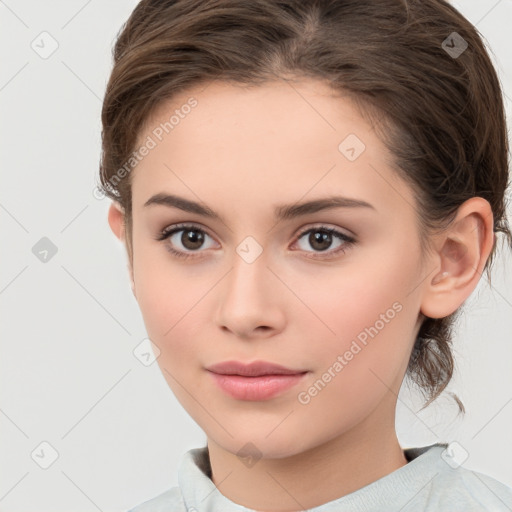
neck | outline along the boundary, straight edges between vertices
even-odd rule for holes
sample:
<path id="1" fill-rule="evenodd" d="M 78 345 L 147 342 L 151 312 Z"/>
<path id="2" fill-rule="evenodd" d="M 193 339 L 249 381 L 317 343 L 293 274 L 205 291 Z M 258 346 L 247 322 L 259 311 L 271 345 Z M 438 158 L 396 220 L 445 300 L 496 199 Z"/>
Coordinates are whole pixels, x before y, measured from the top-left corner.
<path id="1" fill-rule="evenodd" d="M 212 480 L 222 494 L 233 502 L 255 510 L 273 512 L 289 512 L 313 508 L 351 493 L 383 477 L 405 465 L 407 461 L 397 439 L 394 424 L 394 407 L 391 415 L 388 407 L 376 410 L 362 422 L 350 430 L 307 450 L 282 458 L 262 458 L 249 467 L 242 464 L 237 455 L 226 450 L 208 437 L 208 447 L 212 472 Z"/>

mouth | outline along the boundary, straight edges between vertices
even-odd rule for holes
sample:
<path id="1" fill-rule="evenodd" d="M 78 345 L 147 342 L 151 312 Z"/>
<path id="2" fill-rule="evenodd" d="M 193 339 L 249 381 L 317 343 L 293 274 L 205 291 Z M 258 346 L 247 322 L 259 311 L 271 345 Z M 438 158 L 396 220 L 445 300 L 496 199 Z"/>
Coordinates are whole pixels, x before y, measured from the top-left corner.
<path id="1" fill-rule="evenodd" d="M 220 389 L 233 398 L 241 400 L 258 401 L 270 399 L 286 391 L 299 383 L 309 371 L 300 369 L 293 369 L 265 361 L 258 361 L 248 364 L 241 363 L 236 361 L 226 361 L 206 368 Z"/>

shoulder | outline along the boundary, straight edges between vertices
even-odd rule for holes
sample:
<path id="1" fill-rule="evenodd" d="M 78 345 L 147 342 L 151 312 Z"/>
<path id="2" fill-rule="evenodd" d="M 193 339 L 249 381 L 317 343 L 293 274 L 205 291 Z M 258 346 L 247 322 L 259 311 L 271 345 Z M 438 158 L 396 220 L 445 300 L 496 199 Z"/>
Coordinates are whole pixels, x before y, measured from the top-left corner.
<path id="1" fill-rule="evenodd" d="M 463 466 L 460 458 L 457 454 L 457 446 L 442 443 L 424 447 L 404 450 L 409 463 L 396 473 L 398 482 L 393 486 L 400 491 L 404 502 L 402 512 L 459 512 L 512 512 L 512 488 L 487 475 Z"/>
<path id="2" fill-rule="evenodd" d="M 145 501 L 125 512 L 167 512 L 171 510 L 174 512 L 187 512 L 180 489 L 178 486 L 171 488 L 151 499 Z"/>
<path id="3" fill-rule="evenodd" d="M 436 474 L 431 483 L 427 512 L 443 510 L 451 511 L 462 510 L 466 512 L 510 512 L 512 508 L 512 488 L 485 474 L 462 467 L 449 468 Z"/>
<path id="4" fill-rule="evenodd" d="M 126 511 L 127 512 L 192 512 L 194 507 L 186 507 L 184 496 L 193 501 L 196 494 L 208 495 L 215 487 L 208 475 L 209 469 L 209 460 L 207 447 L 191 449 L 184 454 L 178 469 L 178 481 L 179 485 L 169 488 L 160 494 L 150 499 L 145 501 Z"/>

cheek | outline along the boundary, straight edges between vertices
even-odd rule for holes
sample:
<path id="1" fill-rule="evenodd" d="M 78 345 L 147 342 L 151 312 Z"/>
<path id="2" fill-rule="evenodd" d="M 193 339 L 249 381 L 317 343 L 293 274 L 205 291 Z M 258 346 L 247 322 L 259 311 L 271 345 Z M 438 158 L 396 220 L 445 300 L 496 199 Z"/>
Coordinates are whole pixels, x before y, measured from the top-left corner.
<path id="1" fill-rule="evenodd" d="M 309 360 L 317 362 L 316 371 L 321 374 L 331 368 L 331 372 L 336 374 L 332 388 L 336 388 L 345 395 L 363 397 L 395 385 L 409 358 L 413 340 L 412 336 L 418 313 L 415 295 L 409 293 L 417 276 L 417 262 L 412 254 L 410 260 L 398 260 L 395 252 L 382 250 L 371 260 L 361 261 L 350 267 L 350 273 L 342 270 L 337 274 L 332 272 L 319 275 L 315 281 L 315 287 L 307 292 L 307 305 L 316 315 L 305 315 L 300 332 L 309 333 L 308 337 L 314 340 L 314 331 L 319 342 L 307 350 Z"/>
<path id="2" fill-rule="evenodd" d="M 347 429 L 361 421 L 387 397 L 393 399 L 399 390 L 410 354 L 411 346 L 410 336 L 416 314 L 414 308 L 405 306 L 402 300 L 396 301 L 397 294 L 382 286 L 364 293 L 345 295 L 332 295 L 338 298 L 338 306 L 325 320 L 337 334 L 321 337 L 306 357 L 314 367 L 314 373 L 299 391 L 302 395 L 297 397 L 299 403 L 304 405 L 303 413 L 309 417 L 315 417 L 324 424 L 333 426 L 334 430 L 340 428 Z"/>
<path id="3" fill-rule="evenodd" d="M 163 278 L 160 272 L 152 268 L 144 271 L 141 280 L 145 279 L 137 296 L 139 305 L 148 336 L 160 351 L 157 361 L 163 376 L 172 392 L 185 409 L 192 411 L 197 404 L 190 398 L 190 393 L 195 394 L 196 382 L 200 372 L 198 360 L 198 349 L 197 342 L 202 338 L 197 319 L 197 314 L 207 314 L 201 311 L 201 298 L 204 294 L 203 287 L 195 290 L 192 286 L 184 287 L 182 281 L 178 281 L 167 276 Z"/>
<path id="4" fill-rule="evenodd" d="M 149 338 L 159 347 L 161 352 L 158 362 L 172 373 L 186 370 L 185 363 L 191 369 L 193 365 L 197 366 L 197 344 L 203 337 L 198 319 L 203 319 L 212 314 L 205 309 L 211 302 L 209 295 L 215 284 L 214 277 L 185 270 L 163 258 L 157 262 L 155 258 L 145 260 L 141 250 L 138 262 L 134 262 L 137 293 L 137 300 Z"/>

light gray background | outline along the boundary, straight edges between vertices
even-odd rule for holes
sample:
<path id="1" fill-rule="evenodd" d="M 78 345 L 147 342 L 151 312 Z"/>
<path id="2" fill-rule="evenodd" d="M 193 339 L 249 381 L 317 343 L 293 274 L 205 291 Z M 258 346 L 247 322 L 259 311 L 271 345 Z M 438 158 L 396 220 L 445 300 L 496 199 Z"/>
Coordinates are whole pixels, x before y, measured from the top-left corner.
<path id="1" fill-rule="evenodd" d="M 146 336 L 142 318 L 129 286 L 124 249 L 110 231 L 107 221 L 108 200 L 94 198 L 100 150 L 100 113 L 104 91 L 111 67 L 111 47 L 116 34 L 137 1 L 7 1 L 0 1 L 0 98 L 1 162 L 0 215 L 3 237 L 0 273 L 1 335 L 0 474 L 0 511 L 122 511 L 177 484 L 177 469 L 184 451 L 205 444 L 205 436 L 172 395 L 156 364 L 145 367 L 132 352 Z M 436 404 L 418 414 L 419 402 L 404 391 L 399 399 L 397 425 L 399 438 L 404 446 L 419 446 L 439 441 L 457 441 L 469 454 L 464 466 L 489 474 L 512 487 L 512 295 L 511 258 L 502 254 L 497 261 L 491 288 L 484 276 L 468 303 L 468 312 L 461 321 L 456 343 L 457 372 L 450 388 L 460 396 L 469 411 L 462 420 L 447 397 Z M 459 1 L 453 3 L 480 30 L 487 42 L 505 90 L 509 124 L 512 104 L 512 0 Z M 30 46 L 45 30 L 59 43 L 56 51 L 44 60 Z M 31 250 L 45 236 L 57 247 L 57 253 L 43 264 Z M 44 440 L 58 452 L 58 458 L 47 470 L 40 467 L 52 455 Z"/>

